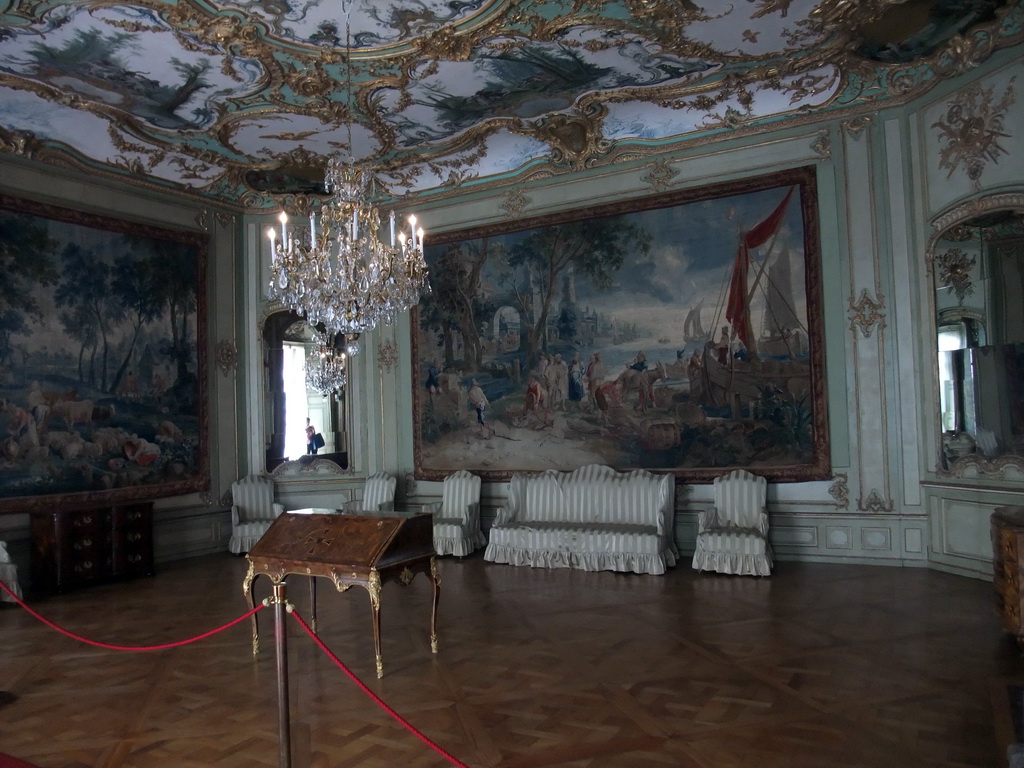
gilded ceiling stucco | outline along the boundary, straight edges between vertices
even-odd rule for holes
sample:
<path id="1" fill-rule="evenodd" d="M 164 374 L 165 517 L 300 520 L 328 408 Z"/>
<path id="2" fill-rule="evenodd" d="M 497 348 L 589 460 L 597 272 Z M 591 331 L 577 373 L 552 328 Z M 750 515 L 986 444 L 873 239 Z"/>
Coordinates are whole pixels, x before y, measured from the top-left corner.
<path id="1" fill-rule="evenodd" d="M 648 0 L 423 0 L 417 3 L 239 0 L 229 5 L 206 1 L 10 0 L 0 15 L 0 151 L 96 171 L 245 208 L 313 203 L 328 155 L 342 151 L 378 163 L 390 181 L 416 195 L 575 170 L 653 153 L 669 145 L 707 140 L 899 102 L 979 63 L 998 48 L 1020 43 L 1023 28 L 1021 2 L 960 4 L 931 0 L 762 0 L 724 5 Z"/>

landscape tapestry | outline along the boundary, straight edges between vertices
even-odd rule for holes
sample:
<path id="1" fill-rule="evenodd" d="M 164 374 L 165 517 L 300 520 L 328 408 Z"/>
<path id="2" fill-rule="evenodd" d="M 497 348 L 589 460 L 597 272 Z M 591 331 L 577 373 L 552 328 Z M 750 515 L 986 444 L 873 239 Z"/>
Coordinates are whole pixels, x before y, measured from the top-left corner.
<path id="1" fill-rule="evenodd" d="M 705 481 L 739 466 L 778 482 L 829 478 L 829 450 L 824 390 L 817 203 L 814 168 L 802 168 L 782 173 L 524 221 L 429 237 L 425 248 L 432 289 L 413 312 L 414 432 L 415 475 L 422 479 L 439 479 L 460 468 L 494 481 L 508 479 L 514 471 L 570 470 L 589 463 L 672 472 L 684 480 Z"/>
<path id="2" fill-rule="evenodd" d="M 0 195 L 0 458 L 0 512 L 22 512 L 64 502 L 85 503 L 163 497 L 209 488 L 205 372 L 205 237 L 91 215 Z"/>

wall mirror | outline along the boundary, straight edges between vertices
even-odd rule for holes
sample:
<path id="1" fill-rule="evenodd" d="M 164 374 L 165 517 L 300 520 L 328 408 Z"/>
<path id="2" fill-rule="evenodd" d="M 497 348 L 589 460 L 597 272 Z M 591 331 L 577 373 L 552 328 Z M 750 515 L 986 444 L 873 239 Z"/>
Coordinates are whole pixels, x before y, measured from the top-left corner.
<path id="1" fill-rule="evenodd" d="M 316 461 L 334 462 L 343 470 L 349 466 L 348 443 L 348 412 L 344 384 L 331 388 L 322 381 L 312 381 L 307 374 L 312 368 L 344 361 L 343 338 L 328 339 L 295 313 L 283 310 L 272 313 L 262 322 L 263 358 L 263 415 L 266 471 L 273 472 L 287 463 L 307 464 Z M 313 434 L 321 438 L 312 449 L 307 440 L 307 426 L 313 427 Z"/>
<path id="2" fill-rule="evenodd" d="M 941 439 L 940 471 L 963 475 L 969 467 L 982 474 L 1002 475 L 1009 466 L 1024 471 L 1024 206 L 1009 206 L 1006 200 L 975 201 L 933 238 L 930 255 L 935 292 L 939 419 Z"/>

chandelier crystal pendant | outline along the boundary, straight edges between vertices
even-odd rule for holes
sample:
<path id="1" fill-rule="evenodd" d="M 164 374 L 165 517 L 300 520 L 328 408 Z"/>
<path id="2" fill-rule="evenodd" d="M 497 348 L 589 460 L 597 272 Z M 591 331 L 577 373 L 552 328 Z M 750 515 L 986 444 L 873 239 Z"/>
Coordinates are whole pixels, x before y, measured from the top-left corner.
<path id="1" fill-rule="evenodd" d="M 307 388 L 317 391 L 325 397 L 333 393 L 340 392 L 346 384 L 346 352 L 337 349 L 328 340 L 334 337 L 332 333 L 319 337 L 318 348 L 312 350 L 307 358 L 305 370 Z"/>
<path id="2" fill-rule="evenodd" d="M 331 337 L 338 332 L 350 337 L 394 322 L 397 316 L 419 302 L 420 294 L 429 291 L 428 275 L 423 253 L 424 230 L 416 227 L 416 216 L 408 216 L 408 237 L 402 227 L 397 233 L 394 210 L 388 217 L 388 241 L 383 240 L 378 202 L 393 197 L 372 164 L 357 163 L 352 155 L 352 111 L 351 58 L 349 54 L 347 84 L 349 109 L 347 123 L 348 157 L 331 156 L 325 169 L 325 191 L 332 196 L 321 205 L 318 227 L 315 211 L 310 213 L 308 232 L 289 231 L 287 214 L 280 214 L 280 241 L 273 227 L 268 232 L 271 245 L 271 279 L 266 296 L 303 316 L 311 326 L 324 328 Z M 346 17 L 346 51 L 350 53 L 350 26 Z M 343 4 L 348 17 L 348 2 Z"/>

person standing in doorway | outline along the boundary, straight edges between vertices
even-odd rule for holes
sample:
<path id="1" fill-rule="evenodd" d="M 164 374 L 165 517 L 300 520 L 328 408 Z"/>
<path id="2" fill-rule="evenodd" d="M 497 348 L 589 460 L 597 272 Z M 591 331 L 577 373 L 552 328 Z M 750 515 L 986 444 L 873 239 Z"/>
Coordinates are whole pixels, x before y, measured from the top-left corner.
<path id="1" fill-rule="evenodd" d="M 311 425 L 309 416 L 306 420 L 305 430 L 307 445 L 307 454 L 317 454 L 317 449 L 314 438 L 316 433 L 315 428 Z"/>

